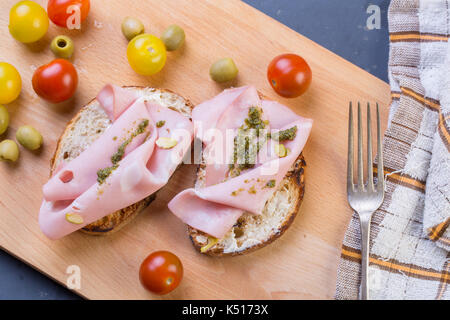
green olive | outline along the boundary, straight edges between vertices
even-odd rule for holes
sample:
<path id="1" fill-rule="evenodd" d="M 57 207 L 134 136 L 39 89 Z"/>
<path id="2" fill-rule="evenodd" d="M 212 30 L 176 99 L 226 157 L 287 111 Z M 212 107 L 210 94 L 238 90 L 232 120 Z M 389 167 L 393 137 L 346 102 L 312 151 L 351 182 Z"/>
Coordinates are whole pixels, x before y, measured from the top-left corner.
<path id="1" fill-rule="evenodd" d="M 7 129 L 9 125 L 9 113 L 5 106 L 1 105 L 0 106 L 0 135 L 4 133 Z"/>
<path id="2" fill-rule="evenodd" d="M 73 55 L 74 49 L 74 44 L 70 37 L 63 35 L 59 35 L 54 38 L 51 43 L 51 51 L 58 57 L 68 59 Z"/>
<path id="3" fill-rule="evenodd" d="M 33 127 L 28 125 L 24 125 L 24 126 L 19 127 L 16 133 L 16 138 L 19 143 L 26 148 L 30 150 L 36 150 L 42 145 L 43 141 L 42 135 L 34 128 Z"/>
<path id="4" fill-rule="evenodd" d="M 141 21 L 135 18 L 130 17 L 126 17 L 123 21 L 121 27 L 123 35 L 130 41 L 131 40 L 138 35 L 142 34 L 144 31 L 144 26 Z"/>
<path id="5" fill-rule="evenodd" d="M 0 143 L 0 160 L 2 160 L 14 162 L 18 159 L 19 155 L 19 149 L 17 143 L 12 140 L 8 140 L 8 139 L 1 142 Z"/>
<path id="6" fill-rule="evenodd" d="M 215 62 L 210 68 L 210 75 L 213 80 L 217 82 L 224 82 L 232 80 L 237 76 L 238 72 L 238 70 L 234 62 L 231 58 L 224 58 Z"/>
<path id="7" fill-rule="evenodd" d="M 185 40 L 185 33 L 183 29 L 179 26 L 177 25 L 170 25 L 163 33 L 161 37 L 161 39 L 164 43 L 168 51 L 172 51 L 176 50 L 180 47 L 181 47 Z"/>

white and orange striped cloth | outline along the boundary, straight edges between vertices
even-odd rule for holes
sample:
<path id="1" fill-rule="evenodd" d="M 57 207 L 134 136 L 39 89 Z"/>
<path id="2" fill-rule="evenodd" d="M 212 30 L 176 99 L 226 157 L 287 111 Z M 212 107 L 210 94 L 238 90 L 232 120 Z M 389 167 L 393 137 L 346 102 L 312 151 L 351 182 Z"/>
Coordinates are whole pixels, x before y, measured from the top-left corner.
<path id="1" fill-rule="evenodd" d="M 388 12 L 390 40 L 389 72 L 392 98 L 388 128 L 384 136 L 384 159 L 386 179 L 386 191 L 384 203 L 373 216 L 371 230 L 369 279 L 370 297 L 374 299 L 450 299 L 450 110 L 450 44 L 448 40 L 450 33 L 450 4 L 448 0 L 392 0 Z M 353 215 L 344 240 L 337 280 L 336 299 L 357 299 L 360 285 L 360 245 L 359 222 L 357 216 Z"/>

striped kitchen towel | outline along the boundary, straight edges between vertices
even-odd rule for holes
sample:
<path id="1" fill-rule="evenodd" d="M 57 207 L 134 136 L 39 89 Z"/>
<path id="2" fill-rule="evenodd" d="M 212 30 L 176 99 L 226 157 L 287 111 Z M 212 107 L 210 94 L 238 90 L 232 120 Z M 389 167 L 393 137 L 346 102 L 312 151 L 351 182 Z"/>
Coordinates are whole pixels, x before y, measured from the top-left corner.
<path id="1" fill-rule="evenodd" d="M 450 23 L 449 0 L 392 0 L 388 13 L 390 41 L 389 75 L 392 94 L 388 127 L 384 136 L 384 158 L 386 182 L 385 202 L 374 214 L 371 225 L 369 283 L 371 299 L 450 299 L 450 265 L 450 66 L 450 47 L 448 42 Z M 360 238 L 358 217 L 354 214 L 349 225 L 343 244 L 337 279 L 336 299 L 358 299 L 360 279 Z"/>

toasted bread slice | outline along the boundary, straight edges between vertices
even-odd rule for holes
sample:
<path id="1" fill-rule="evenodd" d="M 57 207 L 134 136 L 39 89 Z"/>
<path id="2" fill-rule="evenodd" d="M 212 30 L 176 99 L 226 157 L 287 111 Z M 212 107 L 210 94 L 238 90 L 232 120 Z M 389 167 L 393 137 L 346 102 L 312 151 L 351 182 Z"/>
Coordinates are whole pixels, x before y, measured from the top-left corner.
<path id="1" fill-rule="evenodd" d="M 273 194 L 273 195 L 266 203 L 262 213 L 260 215 L 256 215 L 246 212 L 241 216 L 231 230 L 222 239 L 216 239 L 192 227 L 188 226 L 188 232 L 191 240 L 194 246 L 199 252 L 212 256 L 230 256 L 246 254 L 268 245 L 281 236 L 289 227 L 293 222 L 298 212 L 303 199 L 305 188 L 305 177 L 304 172 L 306 165 L 303 154 L 300 154 L 282 181 L 279 187 Z M 202 187 L 205 182 L 205 167 L 203 163 L 198 167 L 195 187 Z M 267 100 L 260 92 L 259 94 L 260 98 Z"/>
<path id="2" fill-rule="evenodd" d="M 238 220 L 231 230 L 221 239 L 212 245 L 216 240 L 203 232 L 188 226 L 188 232 L 191 240 L 195 248 L 199 251 L 211 256 L 240 255 L 248 253 L 268 245 L 279 237 L 287 230 L 294 220 L 300 207 L 304 195 L 305 187 L 305 178 L 304 171 L 306 164 L 302 154 L 301 154 L 286 175 L 279 187 L 267 202 L 261 215 L 256 215 L 245 212 Z M 205 170 L 202 164 L 198 169 L 196 187 L 201 187 L 204 183 L 204 174 Z"/>
<path id="3" fill-rule="evenodd" d="M 112 123 L 96 99 L 94 99 L 81 109 L 78 113 L 67 125 L 57 144 L 56 150 L 51 162 L 51 175 L 63 160 L 68 162 L 74 159 L 99 137 Z M 88 225 L 81 229 L 83 232 L 94 235 L 104 235 L 112 233 L 120 229 L 135 217 L 139 212 L 150 204 L 157 197 L 155 193 L 136 203 L 108 215 L 99 220 Z M 126 87 L 127 89 L 139 91 L 148 101 L 152 101 L 179 112 L 190 119 L 193 106 L 190 101 L 168 90 L 143 87 Z"/>

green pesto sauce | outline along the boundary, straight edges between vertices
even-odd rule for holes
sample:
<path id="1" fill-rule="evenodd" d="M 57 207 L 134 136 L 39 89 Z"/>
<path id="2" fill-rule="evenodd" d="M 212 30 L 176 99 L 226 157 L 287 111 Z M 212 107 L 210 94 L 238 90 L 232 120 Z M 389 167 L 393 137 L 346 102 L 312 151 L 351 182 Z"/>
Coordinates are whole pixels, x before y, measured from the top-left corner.
<path id="1" fill-rule="evenodd" d="M 117 165 L 113 165 L 113 166 L 98 170 L 97 173 L 97 180 L 100 184 L 104 182 L 106 179 L 112 172 L 114 170 L 119 166 Z"/>
<path id="2" fill-rule="evenodd" d="M 164 126 L 166 121 L 162 120 L 160 122 L 159 120 L 156 124 L 156 127 L 159 128 L 163 127 Z"/>
<path id="3" fill-rule="evenodd" d="M 250 107 L 248 113 L 248 117 L 244 121 L 248 129 L 264 129 L 266 124 L 261 118 L 262 112 L 261 108 L 255 107 Z"/>
<path id="4" fill-rule="evenodd" d="M 272 179 L 273 180 L 269 180 L 266 184 L 266 187 L 271 188 L 275 187 L 276 183 L 276 181 Z"/>
<path id="5" fill-rule="evenodd" d="M 111 157 L 112 166 L 101 169 L 97 171 L 97 181 L 101 184 L 109 177 L 114 170 L 118 168 L 119 164 L 118 164 L 122 159 L 124 155 L 126 147 L 130 144 L 135 137 L 143 133 L 148 125 L 150 120 L 146 119 L 139 124 L 137 128 L 128 139 L 123 142 L 119 147 L 116 153 L 114 153 Z"/>
<path id="6" fill-rule="evenodd" d="M 297 130 L 297 126 L 294 126 L 294 127 L 287 129 L 279 131 L 271 135 L 271 138 L 274 140 L 281 141 L 290 140 L 294 140 L 296 136 Z"/>
<path id="7" fill-rule="evenodd" d="M 268 125 L 268 121 L 262 121 L 262 110 L 257 107 L 250 107 L 248 111 L 248 118 L 244 119 L 244 124 L 240 127 L 234 141 L 233 157 L 232 162 L 229 166 L 230 170 L 229 175 L 233 177 L 239 176 L 242 170 L 248 169 L 254 167 L 256 160 L 256 156 L 265 142 L 267 137 L 261 134 L 262 130 Z"/>

